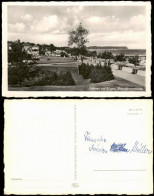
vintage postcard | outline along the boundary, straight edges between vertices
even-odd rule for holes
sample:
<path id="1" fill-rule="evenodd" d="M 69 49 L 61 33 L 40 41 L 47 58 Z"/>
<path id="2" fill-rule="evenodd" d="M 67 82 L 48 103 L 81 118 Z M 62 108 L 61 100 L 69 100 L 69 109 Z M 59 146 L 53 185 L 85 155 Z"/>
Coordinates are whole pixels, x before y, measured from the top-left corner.
<path id="1" fill-rule="evenodd" d="M 95 100 L 60 100 L 37 100 L 18 100 L 5 100 L 4 106 L 5 116 L 4 147 L 4 160 L 5 166 L 4 170 L 5 176 L 5 194 L 62 194 L 130 194 L 134 195 L 143 194 L 153 194 L 153 188 L 153 114 L 153 104 L 152 100 Z"/>
<path id="2" fill-rule="evenodd" d="M 60 97 L 138 97 L 142 96 L 146 97 L 151 96 L 151 2 L 139 1 L 141 2 L 127 2 L 121 1 L 115 2 L 89 1 L 67 2 L 61 1 L 59 2 L 54 1 L 50 2 L 2 2 L 2 70 L 3 74 L 2 85 L 2 94 L 6 97 Z"/>

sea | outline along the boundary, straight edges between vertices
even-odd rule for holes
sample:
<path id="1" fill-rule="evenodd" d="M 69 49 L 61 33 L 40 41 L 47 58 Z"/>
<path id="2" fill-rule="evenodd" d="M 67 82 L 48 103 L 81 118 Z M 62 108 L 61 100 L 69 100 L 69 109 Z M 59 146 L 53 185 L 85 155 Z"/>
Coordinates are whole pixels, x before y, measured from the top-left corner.
<path id="1" fill-rule="evenodd" d="M 122 53 L 123 53 L 127 56 L 131 56 L 132 54 L 132 56 L 137 55 L 142 56 L 146 56 L 146 49 L 125 49 L 121 50 L 115 49 L 89 49 L 89 51 L 96 51 L 98 53 L 102 53 L 106 51 L 108 51 L 112 53 L 114 55 L 118 55 Z"/>

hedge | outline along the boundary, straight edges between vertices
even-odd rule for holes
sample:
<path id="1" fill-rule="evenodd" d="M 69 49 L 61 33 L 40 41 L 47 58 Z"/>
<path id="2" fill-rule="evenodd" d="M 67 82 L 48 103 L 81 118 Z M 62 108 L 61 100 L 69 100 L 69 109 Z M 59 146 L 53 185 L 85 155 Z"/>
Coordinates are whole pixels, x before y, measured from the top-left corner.
<path id="1" fill-rule="evenodd" d="M 37 86 L 53 85 L 57 85 L 57 86 L 61 85 L 68 86 L 75 85 L 75 82 L 70 72 L 63 72 L 61 71 L 60 73 L 54 72 L 50 71 L 52 72 L 45 72 L 42 76 L 42 77 L 38 79 L 39 80 L 35 82 L 34 85 Z"/>
<path id="2" fill-rule="evenodd" d="M 79 74 L 81 74 L 82 75 L 84 79 L 91 79 L 90 83 L 91 82 L 95 83 L 102 82 L 111 80 L 115 79 L 114 78 L 111 67 L 109 66 L 111 65 L 100 66 L 102 65 L 98 64 L 96 66 L 83 63 L 79 66 Z"/>

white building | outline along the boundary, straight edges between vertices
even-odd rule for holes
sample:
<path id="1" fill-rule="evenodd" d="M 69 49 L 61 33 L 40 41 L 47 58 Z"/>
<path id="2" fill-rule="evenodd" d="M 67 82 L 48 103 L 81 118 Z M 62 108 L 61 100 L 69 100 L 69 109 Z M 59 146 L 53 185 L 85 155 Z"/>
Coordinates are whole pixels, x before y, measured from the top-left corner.
<path id="1" fill-rule="evenodd" d="M 52 56 L 52 52 L 50 51 L 46 48 L 45 51 L 45 55 L 48 56 Z"/>
<path id="2" fill-rule="evenodd" d="M 32 54 L 32 55 L 37 57 L 38 55 L 39 57 L 39 46 L 37 45 L 32 46 L 31 44 L 27 43 L 24 44 L 24 49 L 28 54 Z"/>
<path id="3" fill-rule="evenodd" d="M 67 55 L 68 55 L 66 51 L 62 50 L 56 50 L 51 54 L 54 56 L 59 56 L 60 58 L 61 54 L 62 53 L 63 53 Z M 64 56 L 65 56 L 65 55 L 64 54 Z"/>
<path id="4" fill-rule="evenodd" d="M 34 45 L 33 47 L 32 45 L 32 54 L 35 55 L 39 55 L 39 46 L 38 45 Z"/>
<path id="5" fill-rule="evenodd" d="M 24 49 L 28 54 L 32 54 L 32 47 L 29 43 L 25 43 L 23 47 L 24 47 Z"/>
<path id="6" fill-rule="evenodd" d="M 55 56 L 61 56 L 61 54 L 62 50 L 57 50 L 53 52 Z"/>

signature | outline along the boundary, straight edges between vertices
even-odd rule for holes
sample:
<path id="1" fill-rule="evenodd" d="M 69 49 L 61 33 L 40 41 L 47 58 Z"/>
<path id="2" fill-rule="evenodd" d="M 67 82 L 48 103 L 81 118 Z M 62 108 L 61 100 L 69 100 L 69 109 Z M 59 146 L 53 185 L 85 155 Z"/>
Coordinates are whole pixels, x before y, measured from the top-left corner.
<path id="1" fill-rule="evenodd" d="M 104 147 L 97 147 L 93 144 L 89 147 L 89 151 L 101 152 L 102 153 L 107 153 L 107 150 L 104 149 Z"/>
<path id="2" fill-rule="evenodd" d="M 84 140 L 87 145 L 88 143 L 88 149 L 91 153 L 91 151 L 95 152 L 106 153 L 110 152 L 115 153 L 119 152 L 128 153 L 134 153 L 151 154 L 152 152 L 153 151 L 149 149 L 146 144 L 143 144 L 143 143 L 136 140 L 133 145 L 129 146 L 129 144 L 121 142 L 121 143 L 112 142 L 111 146 L 110 144 L 107 145 L 108 141 L 109 142 L 105 137 L 101 135 L 100 137 L 92 137 L 91 132 L 86 131 L 84 135 Z"/>
<path id="3" fill-rule="evenodd" d="M 110 151 L 117 152 L 123 151 L 126 152 L 129 150 L 123 147 L 127 146 L 126 145 L 126 143 L 115 144 L 115 141 L 111 146 Z"/>
<path id="4" fill-rule="evenodd" d="M 86 142 L 94 142 L 92 143 L 101 142 L 106 142 L 106 139 L 102 136 L 101 136 L 97 138 L 91 136 L 91 132 L 86 131 L 84 135 L 84 138 Z"/>
<path id="5" fill-rule="evenodd" d="M 151 154 L 152 152 L 152 150 L 150 150 L 146 147 L 148 146 L 144 144 L 137 141 L 136 141 L 132 148 L 128 151 L 131 153 L 135 152 L 138 153 L 145 153 L 143 154 L 147 153 L 145 154 Z"/>

